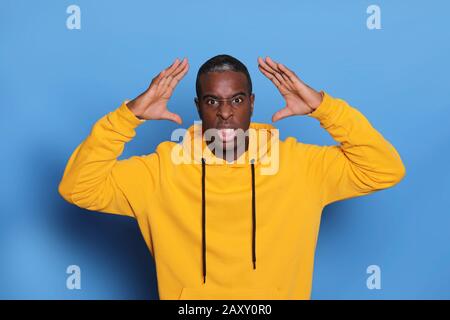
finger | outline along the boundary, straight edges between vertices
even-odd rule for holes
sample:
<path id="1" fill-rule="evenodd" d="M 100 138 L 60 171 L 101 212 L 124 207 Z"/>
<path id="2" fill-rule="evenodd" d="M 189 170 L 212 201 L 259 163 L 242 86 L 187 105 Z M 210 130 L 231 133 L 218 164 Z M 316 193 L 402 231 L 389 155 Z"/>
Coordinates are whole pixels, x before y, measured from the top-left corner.
<path id="1" fill-rule="evenodd" d="M 160 84 L 158 87 L 158 89 L 164 91 L 164 93 L 171 84 L 173 89 L 175 86 L 181 78 L 180 76 L 183 76 L 187 71 L 186 66 L 187 66 L 186 62 L 182 69 L 179 70 L 177 74 L 173 73 L 164 78 L 160 83 Z"/>
<path id="2" fill-rule="evenodd" d="M 273 74 L 277 73 L 276 72 L 276 70 L 271 67 L 268 63 L 261 58 L 259 58 L 258 61 L 261 66 L 268 71 Z"/>
<path id="3" fill-rule="evenodd" d="M 153 78 L 150 84 L 149 88 L 151 88 L 158 85 L 159 81 L 160 82 L 164 75 L 164 71 L 165 70 L 161 71 L 158 75 Z"/>
<path id="4" fill-rule="evenodd" d="M 272 73 L 266 69 L 261 65 L 258 66 L 258 67 L 261 72 L 271 81 L 277 86 L 277 87 L 281 85 L 280 81 L 275 77 L 273 73 Z"/>
<path id="5" fill-rule="evenodd" d="M 277 79 L 277 77 L 261 66 L 259 66 L 259 70 L 278 88 L 281 94 L 284 94 L 289 93 L 289 89 L 281 82 Z"/>
<path id="6" fill-rule="evenodd" d="M 163 91 L 165 91 L 171 82 L 178 74 L 178 73 L 182 72 L 187 63 L 187 59 L 186 58 L 181 61 L 175 62 L 163 76 L 163 78 L 158 84 L 158 90 Z"/>
<path id="7" fill-rule="evenodd" d="M 156 93 L 159 94 L 165 91 L 168 84 L 172 79 L 172 77 L 168 76 L 167 77 L 163 77 L 160 81 L 155 89 Z"/>
<path id="8" fill-rule="evenodd" d="M 272 118 L 272 122 L 275 122 L 290 116 L 294 115 L 292 111 L 291 111 L 285 107 L 285 108 L 282 109 L 273 114 Z"/>
<path id="9" fill-rule="evenodd" d="M 287 88 L 289 88 L 288 83 L 286 80 L 286 79 L 283 78 L 281 73 L 277 72 L 275 72 L 274 76 L 276 77 L 279 82 Z"/>
<path id="10" fill-rule="evenodd" d="M 279 81 L 275 75 L 276 72 L 266 64 L 259 64 L 258 67 L 261 70 L 259 71 L 264 71 L 263 73 L 270 79 L 274 78 L 275 79 Z"/>
<path id="11" fill-rule="evenodd" d="M 161 119 L 164 119 L 169 120 L 181 125 L 182 124 L 182 120 L 180 116 L 178 114 L 170 112 L 171 111 L 165 110 L 165 112 L 161 115 Z"/>
<path id="12" fill-rule="evenodd" d="M 279 72 L 281 72 L 278 67 L 276 62 L 271 59 L 271 58 L 267 56 L 265 60 L 266 63 L 273 69 Z"/>
<path id="13" fill-rule="evenodd" d="M 277 73 L 280 73 L 278 74 L 282 75 L 282 71 L 279 69 L 278 64 L 269 57 L 266 57 L 266 64 L 271 68 Z M 285 78 L 283 79 L 286 81 L 289 79 Z"/>
<path id="14" fill-rule="evenodd" d="M 187 74 L 189 67 L 189 66 L 187 63 L 184 68 L 168 83 L 165 94 L 170 96 L 180 80 Z"/>
<path id="15" fill-rule="evenodd" d="M 278 66 L 281 71 L 287 76 L 292 83 L 300 82 L 300 80 L 298 76 L 291 70 L 284 65 L 280 63 L 278 63 Z"/>
<path id="16" fill-rule="evenodd" d="M 262 60 L 264 59 L 259 60 L 261 64 L 266 70 L 270 72 L 287 88 L 291 90 L 293 90 L 294 89 L 289 82 L 288 78 L 284 76 L 284 78 L 281 71 L 282 70 L 279 70 L 276 64 L 268 57 L 267 56 L 267 61 Z"/>
<path id="17" fill-rule="evenodd" d="M 280 69 L 284 72 L 283 73 L 287 75 L 292 83 L 295 87 L 297 89 L 302 93 L 304 93 L 308 92 L 310 88 L 291 70 L 284 65 L 283 64 L 279 64 Z"/>
<path id="18" fill-rule="evenodd" d="M 181 73 L 185 71 L 186 65 L 188 65 L 188 63 L 187 58 L 184 58 L 178 66 L 173 72 L 171 75 L 172 76 L 175 78 Z"/>
<path id="19" fill-rule="evenodd" d="M 277 87 L 282 94 L 285 94 L 289 92 L 289 89 L 282 84 L 274 75 L 265 69 L 260 65 L 258 66 L 259 70 Z"/>
<path id="20" fill-rule="evenodd" d="M 163 78 L 164 77 L 170 74 L 170 72 L 176 68 L 179 64 L 179 60 L 177 57 L 172 64 L 168 67 L 160 72 L 156 77 L 152 79 L 152 81 L 150 85 L 150 87 L 154 84 L 156 87 L 159 83 Z"/>
<path id="21" fill-rule="evenodd" d="M 178 68 L 181 63 L 181 62 L 177 57 L 174 62 L 171 66 L 166 69 L 165 76 L 169 76 L 172 75 L 173 72 Z"/>
<path id="22" fill-rule="evenodd" d="M 280 75 L 284 81 L 286 86 L 293 90 L 294 89 L 288 76 L 285 74 L 284 73 L 280 67 L 279 68 L 280 63 L 278 63 L 273 60 L 269 57 L 266 57 L 267 64 L 273 69 L 280 74 Z"/>
<path id="23" fill-rule="evenodd" d="M 315 90 L 314 90 L 305 83 L 291 70 L 282 64 L 280 64 L 280 68 L 291 80 L 296 90 L 297 90 L 303 95 L 307 96 L 313 92 L 315 92 Z"/>
<path id="24" fill-rule="evenodd" d="M 178 83 L 187 73 L 189 69 L 189 64 L 186 63 L 184 66 L 178 73 L 170 82 L 168 86 L 171 88 L 175 88 L 175 87 Z"/>

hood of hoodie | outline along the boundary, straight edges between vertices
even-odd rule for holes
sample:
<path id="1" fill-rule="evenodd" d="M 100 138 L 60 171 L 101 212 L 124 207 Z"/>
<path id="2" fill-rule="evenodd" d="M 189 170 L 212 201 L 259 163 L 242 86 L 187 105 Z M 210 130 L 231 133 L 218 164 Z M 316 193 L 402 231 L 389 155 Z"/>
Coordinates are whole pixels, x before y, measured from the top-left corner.
<path id="1" fill-rule="evenodd" d="M 269 162 L 271 158 L 272 149 L 273 144 L 278 142 L 279 136 L 278 130 L 272 125 L 263 123 L 251 122 L 247 133 L 249 137 L 249 142 L 248 149 L 243 153 L 236 160 L 229 162 L 222 158 L 215 155 L 208 146 L 202 135 L 202 126 L 201 122 L 197 122 L 188 128 L 183 138 L 182 146 L 184 156 L 189 158 L 194 163 L 201 164 L 203 158 L 206 165 L 224 165 L 234 167 L 239 167 L 248 166 L 253 160 L 256 165 L 263 165 Z"/>

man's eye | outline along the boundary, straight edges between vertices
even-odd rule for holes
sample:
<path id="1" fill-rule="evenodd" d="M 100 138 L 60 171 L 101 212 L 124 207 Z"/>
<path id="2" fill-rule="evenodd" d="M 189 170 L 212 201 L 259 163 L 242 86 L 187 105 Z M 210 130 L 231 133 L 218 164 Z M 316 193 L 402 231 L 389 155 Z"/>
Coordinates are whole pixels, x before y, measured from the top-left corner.
<path id="1" fill-rule="evenodd" d="M 208 99 L 210 100 L 207 100 L 207 104 L 209 105 L 213 105 L 217 102 L 216 101 L 212 99 Z"/>
<path id="2" fill-rule="evenodd" d="M 234 103 L 240 104 L 239 103 L 243 102 L 243 99 L 240 97 L 234 99 Z"/>

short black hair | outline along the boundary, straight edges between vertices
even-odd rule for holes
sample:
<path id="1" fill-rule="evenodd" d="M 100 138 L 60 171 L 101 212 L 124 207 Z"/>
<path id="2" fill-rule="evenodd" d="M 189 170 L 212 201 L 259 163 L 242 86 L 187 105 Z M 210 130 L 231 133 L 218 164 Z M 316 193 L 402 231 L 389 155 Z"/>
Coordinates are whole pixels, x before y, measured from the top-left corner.
<path id="1" fill-rule="evenodd" d="M 225 54 L 221 54 L 213 57 L 206 61 L 199 69 L 196 80 L 196 94 L 200 99 L 200 84 L 199 79 L 201 75 L 211 72 L 221 72 L 228 71 L 241 72 L 246 76 L 248 84 L 248 88 L 249 94 L 252 94 L 252 83 L 250 75 L 246 66 L 242 62 L 235 58 L 229 55 Z"/>

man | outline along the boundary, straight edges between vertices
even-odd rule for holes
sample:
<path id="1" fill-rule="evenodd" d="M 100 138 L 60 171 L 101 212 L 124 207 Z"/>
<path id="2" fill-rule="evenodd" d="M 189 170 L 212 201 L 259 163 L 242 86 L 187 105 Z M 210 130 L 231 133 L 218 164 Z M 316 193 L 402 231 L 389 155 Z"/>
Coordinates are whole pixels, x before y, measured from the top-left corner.
<path id="1" fill-rule="evenodd" d="M 272 122 L 291 116 L 307 115 L 318 120 L 339 144 L 331 146 L 320 146 L 302 143 L 291 137 L 277 143 L 276 129 L 272 125 L 250 122 L 255 98 L 248 69 L 238 60 L 228 55 L 219 55 L 208 60 L 200 69 L 197 76 L 195 103 L 201 120 L 201 125 L 191 125 L 185 134 L 182 144 L 166 141 L 158 145 L 156 152 L 119 161 L 124 145 L 135 136 L 135 129 L 144 122 L 151 126 L 154 120 L 168 119 L 181 125 L 181 118 L 167 109 L 167 104 L 177 84 L 187 72 L 189 67 L 187 59 L 177 60 L 155 77 L 145 92 L 106 115 L 95 124 L 90 134 L 76 149 L 69 160 L 59 187 L 60 194 L 69 202 L 89 210 L 125 215 L 136 218 L 147 245 L 155 259 L 160 299 L 310 299 L 314 255 L 322 210 L 327 204 L 340 200 L 364 195 L 396 185 L 405 175 L 404 165 L 394 147 L 377 132 L 362 114 L 342 100 L 333 98 L 325 92 L 318 92 L 303 83 L 293 71 L 269 58 L 258 58 L 258 69 L 274 83 L 286 101 L 286 106 L 272 116 Z M 277 159 L 276 170 L 263 174 L 268 159 Z M 201 148 L 194 146 L 199 131 L 201 139 Z M 238 137 L 241 131 L 255 133 Z M 215 134 L 207 135 L 209 129 Z"/>

